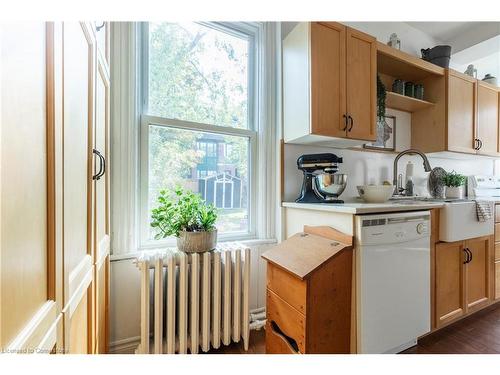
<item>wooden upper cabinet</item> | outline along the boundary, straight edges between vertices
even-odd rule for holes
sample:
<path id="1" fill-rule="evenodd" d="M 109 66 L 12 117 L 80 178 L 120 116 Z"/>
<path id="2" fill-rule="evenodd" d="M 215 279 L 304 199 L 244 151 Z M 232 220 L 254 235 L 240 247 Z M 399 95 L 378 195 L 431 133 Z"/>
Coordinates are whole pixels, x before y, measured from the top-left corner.
<path id="1" fill-rule="evenodd" d="M 480 143 L 478 153 L 488 155 L 497 156 L 499 151 L 498 144 L 499 120 L 499 98 L 498 89 L 484 82 L 478 81 L 477 86 L 477 137 Z"/>
<path id="2" fill-rule="evenodd" d="M 467 264 L 466 271 L 466 296 L 467 310 L 471 311 L 482 308 L 489 303 L 491 293 L 489 289 L 490 271 L 490 267 L 493 262 L 491 257 L 493 245 L 493 240 L 492 236 L 481 237 L 465 241 L 465 247 L 470 251 L 471 255 L 470 260 Z"/>
<path id="3" fill-rule="evenodd" d="M 376 124 L 376 53 L 377 49 L 376 44 L 376 39 L 369 35 L 358 31 L 351 28 L 347 28 L 346 36 L 347 40 L 346 57 L 347 61 L 346 76 L 346 93 L 347 113 L 349 122 L 347 137 L 365 140 L 376 140 L 376 134 L 375 130 Z"/>
<path id="4" fill-rule="evenodd" d="M 476 81 L 474 78 L 449 70 L 447 78 L 447 86 L 448 98 L 447 102 L 448 110 L 448 119 L 447 123 L 448 139 L 448 145 L 447 150 L 452 151 L 475 154 L 475 131 L 476 119 L 475 115 Z"/>
<path id="5" fill-rule="evenodd" d="M 455 319 L 465 314 L 464 283 L 465 253 L 464 248 L 464 244 L 461 240 L 460 242 L 444 243 L 439 243 L 436 245 L 435 256 L 435 307 L 436 318 L 435 325 L 438 328 Z"/>
<path id="6" fill-rule="evenodd" d="M 336 23 L 311 23 L 311 129 L 313 134 L 336 137 L 344 137 L 346 133 L 346 123 L 344 119 L 346 111 L 346 98 L 345 94 L 346 80 L 346 45 L 345 41 L 346 27 Z"/>
<path id="7" fill-rule="evenodd" d="M 375 139 L 376 109 L 376 39 L 368 35 L 335 22 L 312 22 L 298 24 L 286 37 L 283 42 L 283 99 L 284 139 L 286 143 L 318 144 L 339 147 L 348 147 L 362 144 Z"/>
<path id="8" fill-rule="evenodd" d="M 437 78 L 429 78 L 424 81 L 426 95 L 435 105 L 412 114 L 412 147 L 419 149 L 424 152 L 438 152 L 445 151 L 496 156 L 500 155 L 499 124 L 499 88 L 478 80 L 448 68 L 445 73 L 445 79 Z"/>

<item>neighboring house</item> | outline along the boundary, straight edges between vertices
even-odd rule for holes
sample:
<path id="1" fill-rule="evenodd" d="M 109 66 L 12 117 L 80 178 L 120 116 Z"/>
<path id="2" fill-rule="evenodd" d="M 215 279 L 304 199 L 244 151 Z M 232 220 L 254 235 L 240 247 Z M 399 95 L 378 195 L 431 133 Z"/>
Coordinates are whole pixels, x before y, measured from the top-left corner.
<path id="1" fill-rule="evenodd" d="M 229 158 L 232 145 L 225 143 L 224 137 L 216 134 L 204 134 L 202 138 L 198 139 L 196 145 L 197 149 L 203 152 L 203 156 L 201 160 L 192 171 L 192 176 L 193 182 L 197 183 L 197 190 L 206 201 L 215 204 L 216 208 L 231 209 L 238 209 L 244 206 L 243 200 L 245 195 L 243 188 L 245 184 L 238 172 L 237 166 L 232 163 Z"/>

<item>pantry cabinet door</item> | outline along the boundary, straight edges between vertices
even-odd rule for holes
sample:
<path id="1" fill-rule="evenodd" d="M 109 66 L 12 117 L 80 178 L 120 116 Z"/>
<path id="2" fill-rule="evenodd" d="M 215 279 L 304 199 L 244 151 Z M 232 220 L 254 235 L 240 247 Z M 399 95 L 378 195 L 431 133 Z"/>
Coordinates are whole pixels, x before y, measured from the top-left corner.
<path id="1" fill-rule="evenodd" d="M 493 239 L 489 236 L 467 240 L 465 245 L 470 251 L 472 255 L 470 260 L 466 268 L 466 300 L 468 312 L 474 311 L 483 307 L 489 303 L 490 297 L 490 267 L 493 263 L 493 259 L 491 256 L 493 245 Z"/>
<path id="2" fill-rule="evenodd" d="M 101 55 L 99 55 L 97 61 L 96 90 L 96 112 L 94 149 L 99 153 L 94 153 L 94 218 L 94 239 L 95 255 L 94 260 L 96 269 L 95 286 L 95 323 L 94 332 L 95 336 L 94 349 L 96 353 L 107 353 L 109 286 L 109 260 L 110 240 L 109 209 L 110 205 L 109 198 L 109 150 L 109 96 L 110 92 L 109 75 L 106 64 Z"/>
<path id="3" fill-rule="evenodd" d="M 482 82 L 477 82 L 477 137 L 480 141 L 480 147 L 477 153 L 494 156 L 498 155 L 499 108 L 498 105 L 498 91 L 494 87 Z"/>
<path id="4" fill-rule="evenodd" d="M 345 92 L 346 79 L 345 70 L 345 26 L 337 23 L 325 23 L 311 22 L 310 27 L 310 36 L 311 48 L 310 52 L 311 70 L 311 132 L 318 135 L 336 137 L 346 137 L 346 125 L 344 117 L 346 111 Z"/>
<path id="5" fill-rule="evenodd" d="M 447 78 L 447 83 L 448 87 L 447 92 L 448 98 L 447 102 L 448 108 L 448 141 L 447 150 L 452 151 L 475 154 L 476 153 L 474 140 L 476 136 L 475 132 L 476 120 L 475 111 L 476 113 L 476 81 L 474 78 L 449 70 Z"/>
<path id="6" fill-rule="evenodd" d="M 435 319 L 436 327 L 438 328 L 465 314 L 464 283 L 465 254 L 464 247 L 464 242 L 460 242 L 444 243 L 444 242 L 436 244 L 435 255 Z"/>
<path id="7" fill-rule="evenodd" d="M 1 186 L 0 201 L 0 349 L 13 352 L 34 350 L 51 351 L 56 344 L 59 327 L 59 316 L 56 302 L 54 228 L 54 147 L 54 118 L 53 105 L 54 101 L 53 60 L 54 45 L 52 25 L 41 22 L 0 24 L 0 162 Z"/>
<path id="8" fill-rule="evenodd" d="M 348 137 L 351 138 L 365 140 L 376 140 L 376 134 L 376 39 L 369 35 L 353 29 L 347 28 L 346 32 L 347 44 L 346 52 L 347 56 L 346 81 L 347 114 L 351 117 L 348 127 Z"/>
<path id="9" fill-rule="evenodd" d="M 64 266 L 65 300 L 64 314 L 66 342 L 71 353 L 87 353 L 90 349 L 88 333 L 91 322 L 91 314 L 88 314 L 92 300 L 89 296 L 92 277 L 91 213 L 92 187 L 92 157 L 94 98 L 95 47 L 91 30 L 87 23 L 68 22 L 63 24 L 64 66 L 64 98 L 63 102 L 64 150 L 63 180 L 64 192 L 63 206 L 64 210 Z"/>

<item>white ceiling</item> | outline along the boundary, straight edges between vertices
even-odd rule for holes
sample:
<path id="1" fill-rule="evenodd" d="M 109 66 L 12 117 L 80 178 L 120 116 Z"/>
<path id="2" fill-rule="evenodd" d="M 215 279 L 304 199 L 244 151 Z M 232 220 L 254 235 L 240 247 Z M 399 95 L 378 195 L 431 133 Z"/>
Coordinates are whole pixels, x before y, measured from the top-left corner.
<path id="1" fill-rule="evenodd" d="M 434 38 L 444 42 L 452 40 L 466 32 L 482 24 L 482 22 L 406 22 L 416 28 L 433 37 Z"/>

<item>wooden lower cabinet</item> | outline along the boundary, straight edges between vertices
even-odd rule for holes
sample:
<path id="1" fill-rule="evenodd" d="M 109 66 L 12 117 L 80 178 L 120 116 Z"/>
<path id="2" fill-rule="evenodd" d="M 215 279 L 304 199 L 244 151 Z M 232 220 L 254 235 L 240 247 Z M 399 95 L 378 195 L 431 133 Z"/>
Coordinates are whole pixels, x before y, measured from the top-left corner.
<path id="1" fill-rule="evenodd" d="M 464 262 L 465 258 L 464 251 L 464 242 L 443 243 L 436 244 L 435 259 L 435 297 L 436 301 L 435 306 L 435 326 L 438 328 L 451 321 L 465 314 L 464 276 Z"/>
<path id="2" fill-rule="evenodd" d="M 352 266 L 353 259 L 352 238 L 347 239 L 346 244 L 332 241 L 340 241 L 331 228 L 315 232 L 314 228 L 307 228 L 306 233 L 296 235 L 263 254 L 263 258 L 267 260 L 267 293 L 266 354 L 348 354 L 351 350 L 351 340 Z"/>
<path id="3" fill-rule="evenodd" d="M 500 242 L 495 242 L 494 249 L 494 265 L 493 269 L 494 275 L 492 278 L 494 281 L 494 286 L 493 290 L 495 300 L 500 299 Z M 500 241 L 500 204 L 496 204 L 495 207 L 495 241 Z"/>
<path id="4" fill-rule="evenodd" d="M 500 297 L 500 262 L 496 262 L 495 265 L 495 299 L 499 299 Z"/>
<path id="5" fill-rule="evenodd" d="M 486 236 L 465 241 L 466 250 L 467 248 L 470 252 L 471 256 L 469 261 L 466 265 L 466 295 L 467 311 L 471 312 L 481 308 L 488 304 L 491 298 L 490 291 L 490 269 L 491 261 L 490 257 L 493 244 L 493 240 L 491 236 Z"/>
<path id="6" fill-rule="evenodd" d="M 442 242 L 436 244 L 435 255 L 435 314 L 434 318 L 435 327 L 439 328 L 467 314 L 478 310 L 488 305 L 491 300 L 491 281 L 490 270 L 492 262 L 493 236 L 485 236 L 468 240 L 448 243 Z"/>

